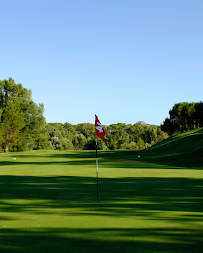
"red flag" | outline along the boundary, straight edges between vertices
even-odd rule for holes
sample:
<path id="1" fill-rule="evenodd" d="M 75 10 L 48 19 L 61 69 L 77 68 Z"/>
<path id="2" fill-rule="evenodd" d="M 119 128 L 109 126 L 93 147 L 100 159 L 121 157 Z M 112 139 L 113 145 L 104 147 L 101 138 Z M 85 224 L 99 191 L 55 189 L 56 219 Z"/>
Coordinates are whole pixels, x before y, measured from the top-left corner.
<path id="1" fill-rule="evenodd" d="M 103 127 L 98 119 L 98 118 L 95 114 L 95 129 L 96 135 L 102 139 L 103 140 L 105 135 L 105 131 Z"/>

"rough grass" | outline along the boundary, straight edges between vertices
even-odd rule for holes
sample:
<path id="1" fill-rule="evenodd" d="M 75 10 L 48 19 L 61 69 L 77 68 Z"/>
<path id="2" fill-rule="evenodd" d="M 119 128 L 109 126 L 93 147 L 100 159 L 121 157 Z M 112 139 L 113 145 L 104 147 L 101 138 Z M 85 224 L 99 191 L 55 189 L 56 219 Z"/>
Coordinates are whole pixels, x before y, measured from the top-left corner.
<path id="1" fill-rule="evenodd" d="M 203 242 L 203 160 L 201 151 L 203 146 L 203 136 L 202 129 L 172 136 L 172 137 L 148 150 L 138 151 L 99 151 L 99 203 L 97 203 L 96 188 L 96 168 L 94 151 L 69 151 L 65 152 L 53 151 L 43 151 L 16 153 L 11 153 L 0 156 L 0 253 L 68 252 L 72 253 L 81 252 L 144 252 L 148 253 L 159 252 L 202 252 Z"/>

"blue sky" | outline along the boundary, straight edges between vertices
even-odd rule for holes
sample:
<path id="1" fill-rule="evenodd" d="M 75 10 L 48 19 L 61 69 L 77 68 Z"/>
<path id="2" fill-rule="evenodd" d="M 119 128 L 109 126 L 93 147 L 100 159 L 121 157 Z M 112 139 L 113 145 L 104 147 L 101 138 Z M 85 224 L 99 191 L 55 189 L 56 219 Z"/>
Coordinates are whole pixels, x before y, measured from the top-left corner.
<path id="1" fill-rule="evenodd" d="M 86 0 L 0 0 L 1 17 L 0 26 L 1 37 L 0 42 L 0 80 L 12 77 L 16 83 L 22 83 L 23 87 L 32 90 L 32 97 L 35 103 L 44 103 L 45 109 L 44 115 L 47 122 L 55 122 L 75 124 L 89 122 L 94 124 L 94 115 L 97 114 L 102 124 L 107 125 L 120 122 L 128 124 L 133 124 L 141 120 L 151 124 L 160 125 L 168 117 L 168 113 L 175 103 L 182 102 L 198 102 L 203 100 L 203 0 Z"/>

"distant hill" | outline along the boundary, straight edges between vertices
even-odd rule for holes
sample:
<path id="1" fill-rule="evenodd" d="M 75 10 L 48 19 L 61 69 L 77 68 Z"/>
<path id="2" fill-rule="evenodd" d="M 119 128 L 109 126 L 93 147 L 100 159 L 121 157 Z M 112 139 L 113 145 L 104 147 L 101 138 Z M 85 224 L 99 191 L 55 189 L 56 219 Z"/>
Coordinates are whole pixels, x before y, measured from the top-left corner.
<path id="1" fill-rule="evenodd" d="M 149 124 L 148 124 L 143 121 L 139 121 L 135 124 L 147 125 L 151 125 Z"/>

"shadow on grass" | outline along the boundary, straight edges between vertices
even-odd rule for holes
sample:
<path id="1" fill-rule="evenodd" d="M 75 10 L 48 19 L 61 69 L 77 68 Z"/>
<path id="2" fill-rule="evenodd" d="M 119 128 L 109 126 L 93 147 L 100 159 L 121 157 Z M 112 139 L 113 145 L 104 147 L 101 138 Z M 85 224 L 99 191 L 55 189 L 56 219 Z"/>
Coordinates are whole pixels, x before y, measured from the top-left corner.
<path id="1" fill-rule="evenodd" d="M 73 253 L 80 252 L 144 252 L 148 253 L 159 252 L 202 252 L 202 241 L 203 229 L 196 224 L 202 224 L 203 216 L 203 179 L 185 178 L 144 177 L 128 178 L 99 178 L 99 195 L 100 203 L 96 203 L 96 179 L 91 177 L 61 176 L 46 177 L 38 176 L 6 176 L 0 176 L 0 210 L 1 214 L 0 221 L 15 219 L 15 215 L 9 217 L 9 213 L 34 214 L 56 214 L 56 216 L 75 216 L 84 215 L 88 218 L 100 216 L 135 219 L 141 217 L 146 220 L 164 220 L 172 223 L 195 224 L 183 229 L 167 228 L 128 229 L 122 228 L 94 229 L 49 228 L 37 229 L 9 229 L 0 227 L 0 253 L 67 252 Z M 16 162 L 2 161 L 0 165 L 50 165 L 54 164 L 63 165 L 87 165 L 95 165 L 95 151 L 82 152 L 53 153 L 43 161 L 38 160 L 37 151 L 33 161 L 26 160 L 27 156 L 19 155 Z M 146 164 L 136 160 L 138 152 L 134 151 L 115 151 L 108 152 L 100 151 L 99 156 L 101 160 L 100 165 L 113 167 L 138 168 L 146 168 Z M 149 162 L 148 168 L 154 168 L 155 162 L 151 166 L 152 155 L 143 157 L 146 151 L 142 151 L 143 161 Z M 50 156 L 50 162 L 46 160 Z"/>
<path id="2" fill-rule="evenodd" d="M 203 212 L 203 179 L 181 178 L 103 178 L 99 178 L 99 192 L 100 204 L 96 204 L 96 179 L 89 177 L 61 176 L 63 177 L 44 177 L 22 176 L 0 176 L 0 211 L 7 212 L 26 212 L 39 213 L 43 212 L 48 213 L 50 208 L 56 209 L 61 208 L 69 209 L 70 214 L 72 208 L 80 207 L 80 213 L 85 213 L 89 211 L 93 214 L 98 215 L 122 216 L 125 215 L 145 215 L 155 219 L 160 219 L 159 215 L 156 217 L 158 211 Z M 29 200 L 27 204 L 16 201 L 17 199 L 24 200 Z M 73 210 L 72 214 L 78 214 Z"/>
<path id="3" fill-rule="evenodd" d="M 160 252 L 189 252 L 193 253 L 198 252 L 198 253 L 202 252 L 202 231 L 190 229 L 186 230 L 166 229 L 118 229 L 113 229 L 40 229 L 32 231 L 28 230 L 0 229 L 1 243 L 1 253 L 20 253 L 51 252 L 67 252 L 72 253 L 81 252 L 86 253 L 93 252 L 102 253 L 117 252 L 121 253 L 126 252 L 143 252 L 147 253 Z"/>
<path id="4" fill-rule="evenodd" d="M 34 215 L 41 214 L 54 214 L 57 216 L 75 216 L 82 215 L 90 217 L 90 224 L 92 216 L 96 217 L 103 216 L 135 219 L 139 216 L 147 220 L 163 220 L 174 223 L 197 224 L 202 221 L 203 217 L 203 186 L 203 179 L 169 178 L 118 178 L 114 179 L 99 178 L 99 185 L 100 203 L 96 203 L 96 183 L 94 178 L 86 177 L 44 177 L 22 176 L 0 176 L 0 210 L 1 214 L 17 213 Z M 31 229 L 14 229 L 0 228 L 0 252 L 5 253 L 64 252 L 68 252 L 72 253 L 81 252 L 95 252 L 99 253 L 120 252 L 144 252 L 148 253 L 155 252 L 192 252 L 202 252 L 202 242 L 203 228 L 194 225 L 181 229 L 176 229 L 175 225 L 171 228 L 167 228 L 127 229 L 123 228 L 89 229 L 53 228 Z M 50 220 L 50 227 L 51 227 L 54 220 Z M 173 212 L 180 212 L 174 216 Z M 2 215 L 0 222 L 5 218 Z"/>

